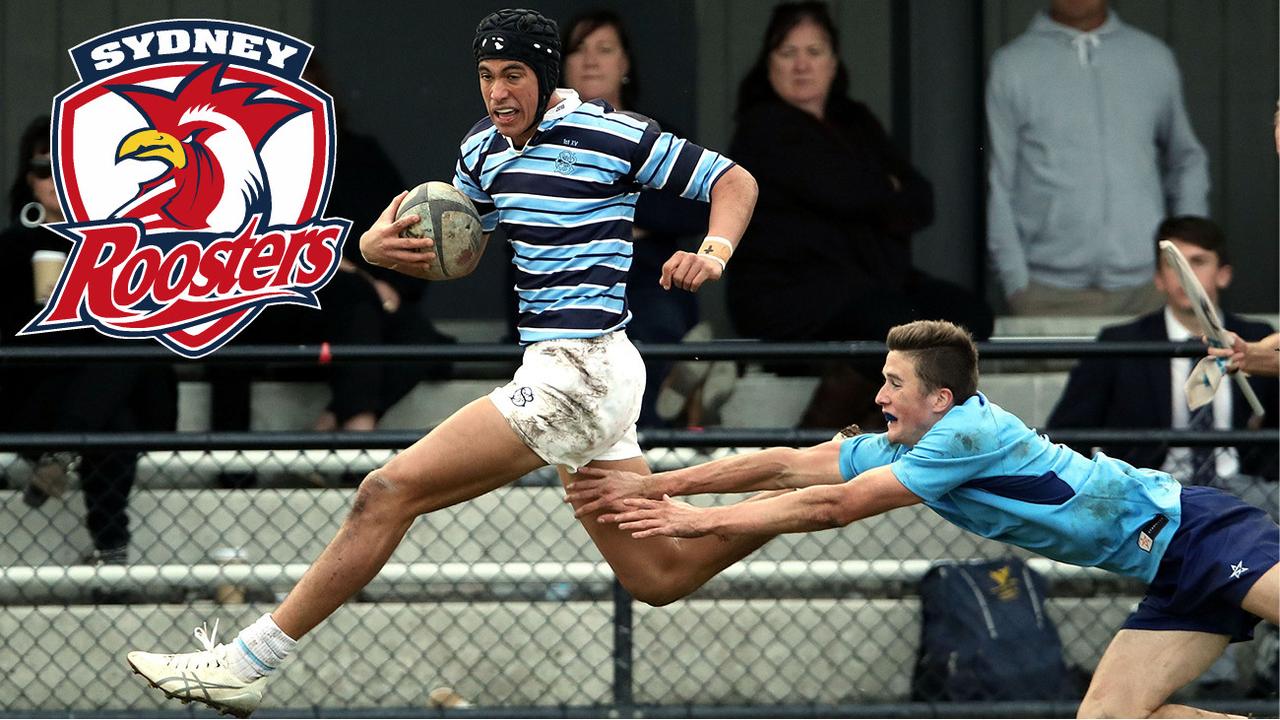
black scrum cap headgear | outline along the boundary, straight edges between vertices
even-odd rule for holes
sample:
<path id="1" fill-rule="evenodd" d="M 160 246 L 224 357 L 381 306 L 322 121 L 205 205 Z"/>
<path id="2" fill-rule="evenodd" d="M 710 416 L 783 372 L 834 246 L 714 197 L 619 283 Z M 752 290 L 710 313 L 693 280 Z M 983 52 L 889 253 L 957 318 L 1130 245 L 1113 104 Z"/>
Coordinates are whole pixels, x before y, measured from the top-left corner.
<path id="1" fill-rule="evenodd" d="M 482 20 L 477 27 L 472 49 L 477 63 L 486 59 L 503 59 L 516 60 L 530 66 L 538 80 L 538 109 L 533 124 L 535 128 L 545 113 L 547 103 L 558 82 L 561 62 L 561 50 L 558 24 L 536 11 L 527 9 L 504 9 L 493 13 Z"/>

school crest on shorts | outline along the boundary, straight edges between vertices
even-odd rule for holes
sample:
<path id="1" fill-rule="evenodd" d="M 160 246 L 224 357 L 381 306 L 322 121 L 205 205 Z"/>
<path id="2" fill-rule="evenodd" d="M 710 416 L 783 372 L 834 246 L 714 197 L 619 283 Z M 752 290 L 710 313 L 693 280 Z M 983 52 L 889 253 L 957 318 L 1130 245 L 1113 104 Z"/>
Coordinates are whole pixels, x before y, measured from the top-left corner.
<path id="1" fill-rule="evenodd" d="M 300 78 L 313 46 L 260 26 L 212 20 L 171 20 L 132 26 L 94 38 L 68 51 L 81 80 L 54 99 L 51 147 L 52 170 L 66 222 L 47 227 L 73 243 L 64 269 L 46 307 L 21 331 L 25 334 L 89 327 L 114 338 L 153 338 L 182 356 L 198 359 L 224 345 L 270 304 L 292 304 L 319 308 L 316 293 L 336 272 L 350 222 L 321 218 L 332 182 L 336 150 L 332 97 Z"/>

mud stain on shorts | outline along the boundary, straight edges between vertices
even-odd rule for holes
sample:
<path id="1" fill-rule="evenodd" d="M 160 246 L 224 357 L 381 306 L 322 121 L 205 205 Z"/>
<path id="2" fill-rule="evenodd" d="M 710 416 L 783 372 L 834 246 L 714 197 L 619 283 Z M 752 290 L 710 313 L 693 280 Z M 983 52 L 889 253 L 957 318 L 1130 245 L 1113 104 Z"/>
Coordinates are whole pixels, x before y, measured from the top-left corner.
<path id="1" fill-rule="evenodd" d="M 511 423 L 531 447 L 560 447 L 574 454 L 585 454 L 601 442 L 604 431 L 600 424 L 602 405 L 610 393 L 611 364 L 607 344 L 602 341 L 589 340 L 581 343 L 553 344 L 539 350 L 554 366 L 570 369 L 576 376 L 577 382 L 569 383 L 568 391 L 543 385 L 537 390 L 541 395 L 537 415 L 519 413 L 510 418 Z"/>

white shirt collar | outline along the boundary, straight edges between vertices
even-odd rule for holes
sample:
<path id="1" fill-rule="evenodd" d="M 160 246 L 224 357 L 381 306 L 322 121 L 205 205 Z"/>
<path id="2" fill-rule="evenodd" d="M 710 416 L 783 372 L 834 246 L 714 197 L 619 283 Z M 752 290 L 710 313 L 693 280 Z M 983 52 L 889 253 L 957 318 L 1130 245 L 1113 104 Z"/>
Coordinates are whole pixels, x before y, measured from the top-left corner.
<path id="1" fill-rule="evenodd" d="M 1172 341 L 1182 341 L 1192 339 L 1192 335 L 1190 331 L 1185 328 L 1175 315 L 1170 307 L 1166 304 L 1164 308 L 1164 316 L 1167 335 L 1168 339 Z"/>
<path id="2" fill-rule="evenodd" d="M 546 112 L 542 122 L 553 121 L 561 118 L 571 113 L 583 104 L 576 90 L 565 88 L 556 88 L 554 93 L 560 97 L 560 102 Z M 543 124 L 540 124 L 540 129 L 543 129 Z"/>
<path id="3" fill-rule="evenodd" d="M 553 93 L 560 97 L 560 102 L 545 112 L 536 132 L 534 134 L 534 138 L 539 133 L 548 129 L 557 121 L 575 110 L 583 104 L 576 90 L 565 88 L 556 88 Z M 511 138 L 502 135 L 511 149 L 518 153 L 522 153 L 533 141 L 533 137 L 521 149 L 516 149 Z"/>
<path id="4" fill-rule="evenodd" d="M 538 134 L 551 128 L 555 122 L 571 113 L 583 104 L 576 90 L 565 88 L 556 88 L 553 93 L 560 97 L 560 102 L 545 112 L 533 137 L 520 149 L 515 148 L 512 139 L 504 135 L 502 137 L 507 141 L 509 148 L 518 153 L 523 153 L 534 141 Z"/>
<path id="5" fill-rule="evenodd" d="M 1164 316 L 1167 335 L 1168 339 L 1172 341 L 1198 340 L 1200 335 L 1193 335 L 1191 331 L 1184 327 L 1175 315 L 1167 303 L 1164 308 Z M 1218 317 L 1221 322 L 1224 318 L 1223 313 L 1219 309 Z"/>

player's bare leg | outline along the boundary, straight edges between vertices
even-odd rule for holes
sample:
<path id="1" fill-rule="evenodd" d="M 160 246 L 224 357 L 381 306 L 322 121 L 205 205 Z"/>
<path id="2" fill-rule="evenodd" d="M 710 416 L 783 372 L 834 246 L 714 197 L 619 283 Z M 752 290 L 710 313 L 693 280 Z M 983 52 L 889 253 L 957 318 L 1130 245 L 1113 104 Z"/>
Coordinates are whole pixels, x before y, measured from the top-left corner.
<path id="1" fill-rule="evenodd" d="M 484 397 L 467 405 L 422 439 L 367 476 L 360 486 L 350 512 L 337 534 L 272 615 L 279 628 L 295 640 L 306 634 L 378 574 L 416 517 L 479 496 L 504 485 L 546 464 L 516 436 L 492 402 Z"/>
<path id="2" fill-rule="evenodd" d="M 1116 717 L 1144 718 L 1149 717 L 1208 717 L 1219 718 L 1236 716 L 1215 713 L 1188 706 L 1165 704 L 1171 694 L 1200 676 L 1222 653 L 1228 643 L 1227 636 L 1201 632 L 1121 629 L 1103 654 L 1088 690 L 1078 709 L 1077 716 L 1083 718 Z"/>
<path id="3" fill-rule="evenodd" d="M 1183 705 L 1164 704 L 1171 694 L 1201 675 L 1221 654 L 1228 642 L 1227 636 L 1187 631 L 1147 631 L 1126 629 L 1120 631 L 1104 653 L 1079 710 L 1079 717 L 1234 717 Z M 1256 581 L 1240 604 L 1244 610 L 1276 624 L 1280 610 L 1280 565 L 1273 566 Z"/>
<path id="4" fill-rule="evenodd" d="M 261 637 L 292 643 L 323 621 L 379 572 L 417 516 L 485 494 L 545 464 L 518 437 L 491 401 L 484 397 L 467 405 L 422 439 L 367 476 L 361 484 L 351 510 L 337 534 L 274 613 L 254 624 L 267 623 Z M 129 662 L 137 672 L 172 698 L 200 701 L 225 712 L 245 717 L 259 705 L 268 674 L 276 667 L 256 655 L 242 633 L 232 646 L 217 643 L 201 631 L 196 636 L 206 646 L 204 651 L 176 655 L 137 652 L 129 653 Z"/>
<path id="5" fill-rule="evenodd" d="M 581 518 L 584 527 L 624 587 L 638 600 L 654 606 L 667 604 L 688 595 L 722 570 L 756 550 L 771 538 L 767 536 L 734 538 L 727 541 L 713 536 L 691 539 L 665 538 L 636 539 L 616 525 L 599 523 L 596 519 L 608 509 Z M 647 474 L 651 471 L 642 457 L 623 460 L 590 462 L 588 466 Z M 578 477 L 561 467 L 558 473 L 566 486 Z"/>

